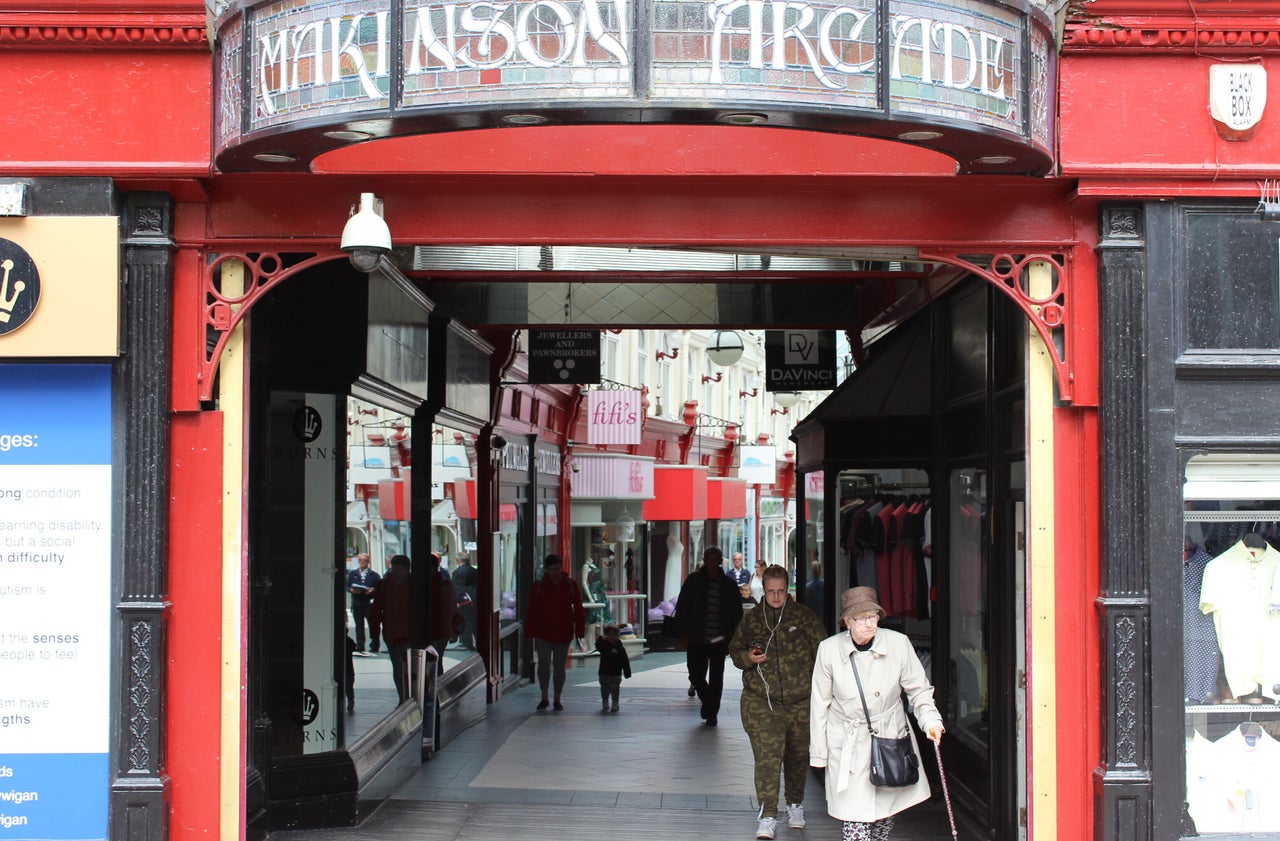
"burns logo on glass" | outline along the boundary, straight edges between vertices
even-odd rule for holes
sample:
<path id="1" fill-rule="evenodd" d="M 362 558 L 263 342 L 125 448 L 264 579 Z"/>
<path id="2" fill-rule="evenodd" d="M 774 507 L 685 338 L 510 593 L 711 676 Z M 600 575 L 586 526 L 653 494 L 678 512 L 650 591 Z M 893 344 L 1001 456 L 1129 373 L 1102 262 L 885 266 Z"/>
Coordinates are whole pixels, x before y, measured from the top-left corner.
<path id="1" fill-rule="evenodd" d="M 39 276 L 33 259 L 22 247 L 7 239 L 0 239 L 0 337 L 21 328 L 32 318 L 39 300 L 41 290 Z"/>
<path id="2" fill-rule="evenodd" d="M 322 422 L 320 414 L 316 409 L 310 406 L 304 406 L 296 411 L 293 417 L 293 430 L 296 437 L 305 443 L 314 442 L 320 435 L 322 427 Z"/>

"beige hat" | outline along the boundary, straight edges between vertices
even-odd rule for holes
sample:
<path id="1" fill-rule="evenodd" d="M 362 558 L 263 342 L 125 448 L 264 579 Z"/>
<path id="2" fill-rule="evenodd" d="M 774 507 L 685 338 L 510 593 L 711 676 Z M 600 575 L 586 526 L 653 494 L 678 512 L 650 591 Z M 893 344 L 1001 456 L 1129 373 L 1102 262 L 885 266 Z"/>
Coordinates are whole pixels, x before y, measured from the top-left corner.
<path id="1" fill-rule="evenodd" d="M 879 605 L 876 590 L 870 587 L 860 586 L 845 591 L 841 597 L 841 616 L 851 616 L 871 611 L 877 612 L 882 619 L 886 614 L 885 610 Z"/>

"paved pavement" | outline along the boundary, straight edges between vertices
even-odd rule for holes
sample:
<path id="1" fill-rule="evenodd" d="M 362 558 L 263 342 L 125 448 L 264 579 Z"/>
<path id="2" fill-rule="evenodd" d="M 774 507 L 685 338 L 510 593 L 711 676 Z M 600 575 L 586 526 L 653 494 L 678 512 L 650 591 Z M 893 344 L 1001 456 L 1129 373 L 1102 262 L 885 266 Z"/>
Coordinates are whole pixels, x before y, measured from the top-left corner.
<path id="1" fill-rule="evenodd" d="M 527 685 L 489 706 L 487 719 L 454 738 L 359 828 L 272 832 L 270 841 L 495 841 L 511 839 L 546 839 L 559 841 L 650 841 L 655 838 L 688 841 L 727 838 L 754 839 L 756 824 L 752 755 L 738 715 L 739 673 L 728 663 L 724 701 L 717 728 L 701 725 L 696 699 L 690 698 L 682 653 L 649 653 L 633 663 L 633 678 L 623 682 L 620 712 L 603 713 L 593 667 L 570 670 L 564 712 L 537 712 L 538 689 Z M 934 800 L 899 815 L 893 841 L 946 841 L 952 833 L 939 795 Z M 799 831 L 780 824 L 777 839 L 839 840 L 840 824 L 826 815 L 821 783 L 810 776 L 804 804 L 809 826 Z M 385 657 L 357 660 L 357 714 L 374 706 L 389 678 Z"/>

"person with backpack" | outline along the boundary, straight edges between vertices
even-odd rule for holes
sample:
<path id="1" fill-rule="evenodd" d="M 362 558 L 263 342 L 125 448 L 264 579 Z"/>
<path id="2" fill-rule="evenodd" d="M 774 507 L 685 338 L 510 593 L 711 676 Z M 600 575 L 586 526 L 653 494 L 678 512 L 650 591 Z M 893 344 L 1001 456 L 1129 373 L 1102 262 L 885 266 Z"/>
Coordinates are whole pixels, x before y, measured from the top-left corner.
<path id="1" fill-rule="evenodd" d="M 706 726 L 717 726 L 722 697 L 724 664 L 728 653 L 730 639 L 743 615 L 743 604 L 736 584 L 723 569 L 723 553 L 718 547 L 710 546 L 704 550 L 702 565 L 687 576 L 678 596 L 675 614 L 678 632 L 685 648 L 689 679 L 700 701 L 700 715 Z"/>

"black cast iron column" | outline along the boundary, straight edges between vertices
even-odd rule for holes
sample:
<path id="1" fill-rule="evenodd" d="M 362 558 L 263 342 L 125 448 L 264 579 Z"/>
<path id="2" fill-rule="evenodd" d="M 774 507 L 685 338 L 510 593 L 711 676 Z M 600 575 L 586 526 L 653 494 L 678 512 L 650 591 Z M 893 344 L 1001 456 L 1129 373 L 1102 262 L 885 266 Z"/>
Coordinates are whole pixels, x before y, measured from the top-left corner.
<path id="1" fill-rule="evenodd" d="M 116 385 L 117 456 L 124 464 L 114 526 L 120 548 L 115 623 L 118 713 L 113 725 L 110 836 L 114 841 L 160 841 L 168 836 L 168 779 L 165 773 L 164 685 L 166 578 L 168 527 L 171 289 L 172 261 L 174 253 L 172 203 L 167 193 L 132 193 L 124 200 L 122 350 Z"/>
<path id="2" fill-rule="evenodd" d="M 1101 624 L 1104 706 L 1103 764 L 1095 771 L 1098 837 L 1104 841 L 1150 841 L 1152 826 L 1151 724 L 1150 681 L 1150 596 L 1148 562 L 1149 532 L 1148 461 L 1150 437 L 1147 388 L 1146 249 L 1143 207 L 1135 205 L 1102 208 L 1099 265 L 1102 324 L 1101 341 L 1104 567 L 1098 604 Z"/>

